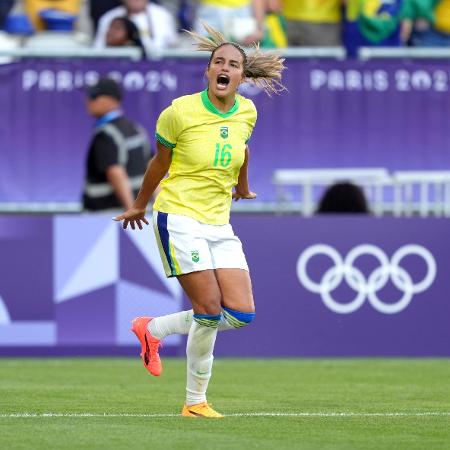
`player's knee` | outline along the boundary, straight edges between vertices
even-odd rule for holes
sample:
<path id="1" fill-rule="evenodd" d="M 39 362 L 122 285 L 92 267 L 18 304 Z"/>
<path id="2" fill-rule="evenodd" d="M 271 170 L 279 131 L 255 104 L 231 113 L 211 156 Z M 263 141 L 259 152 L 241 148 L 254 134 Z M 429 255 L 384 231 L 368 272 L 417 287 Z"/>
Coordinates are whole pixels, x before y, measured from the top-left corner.
<path id="1" fill-rule="evenodd" d="M 220 295 L 216 296 L 209 295 L 211 296 L 205 296 L 200 299 L 196 301 L 192 301 L 193 309 L 195 314 L 212 315 L 221 315 L 221 299 Z"/>
<path id="2" fill-rule="evenodd" d="M 198 308 L 193 308 L 196 313 L 197 311 L 202 314 L 211 315 L 220 315 L 221 313 L 221 308 L 220 301 L 216 302 L 211 302 L 208 304 L 203 304 L 202 307 Z"/>
<path id="3" fill-rule="evenodd" d="M 240 328 L 245 326 L 251 323 L 255 316 L 255 312 L 244 312 L 233 310 L 229 308 L 222 306 L 222 313 L 225 319 L 229 324 L 235 328 Z"/>

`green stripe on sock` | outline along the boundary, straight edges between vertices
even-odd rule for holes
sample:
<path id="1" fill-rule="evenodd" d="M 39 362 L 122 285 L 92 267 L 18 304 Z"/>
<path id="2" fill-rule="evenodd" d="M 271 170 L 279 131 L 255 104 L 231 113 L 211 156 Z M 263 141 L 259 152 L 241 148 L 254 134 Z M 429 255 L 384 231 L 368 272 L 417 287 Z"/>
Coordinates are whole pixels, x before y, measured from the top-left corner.
<path id="1" fill-rule="evenodd" d="M 203 318 L 198 318 L 194 316 L 193 320 L 194 319 L 198 324 L 208 327 L 213 328 L 217 328 L 219 324 L 219 322 L 218 320 L 214 320 Z"/>
<path id="2" fill-rule="evenodd" d="M 233 316 L 225 310 L 222 310 L 222 313 L 225 318 L 230 324 L 232 326 L 235 328 L 239 328 L 244 326 L 247 325 L 245 322 L 240 321 Z"/>

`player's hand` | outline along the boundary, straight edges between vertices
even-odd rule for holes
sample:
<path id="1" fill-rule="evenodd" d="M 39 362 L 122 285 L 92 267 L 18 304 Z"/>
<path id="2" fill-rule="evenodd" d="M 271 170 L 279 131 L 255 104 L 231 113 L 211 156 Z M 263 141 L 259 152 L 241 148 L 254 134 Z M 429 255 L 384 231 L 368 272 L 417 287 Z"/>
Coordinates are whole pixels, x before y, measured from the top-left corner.
<path id="1" fill-rule="evenodd" d="M 127 229 L 129 224 L 134 231 L 137 226 L 141 231 L 143 228 L 142 222 L 149 226 L 149 221 L 145 218 L 146 209 L 134 208 L 129 208 L 124 214 L 117 216 L 112 219 L 115 221 L 123 221 L 123 229 Z"/>
<path id="2" fill-rule="evenodd" d="M 248 200 L 255 199 L 257 196 L 257 194 L 251 191 L 245 191 L 245 192 L 237 190 L 238 191 L 233 192 L 232 197 L 235 201 L 238 201 L 240 199 L 250 199 Z"/>

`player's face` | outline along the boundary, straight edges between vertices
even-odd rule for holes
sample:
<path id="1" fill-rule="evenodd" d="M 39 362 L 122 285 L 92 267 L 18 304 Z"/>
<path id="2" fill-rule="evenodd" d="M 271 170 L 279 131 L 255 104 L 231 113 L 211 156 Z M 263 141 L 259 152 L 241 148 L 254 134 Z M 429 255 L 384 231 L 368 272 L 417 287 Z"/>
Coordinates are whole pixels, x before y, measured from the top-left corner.
<path id="1" fill-rule="evenodd" d="M 209 83 L 208 83 L 210 92 L 219 98 L 223 98 L 234 95 L 239 85 L 244 80 L 244 60 L 240 51 L 232 45 L 224 45 L 215 51 L 212 58 L 206 73 Z"/>

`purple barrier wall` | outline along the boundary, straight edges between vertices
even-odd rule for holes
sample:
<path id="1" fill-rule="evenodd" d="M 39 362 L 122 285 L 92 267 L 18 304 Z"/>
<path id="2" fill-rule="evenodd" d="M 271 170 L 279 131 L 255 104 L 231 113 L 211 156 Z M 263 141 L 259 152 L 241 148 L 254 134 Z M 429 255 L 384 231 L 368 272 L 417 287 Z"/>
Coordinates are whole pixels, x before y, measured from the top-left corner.
<path id="1" fill-rule="evenodd" d="M 259 111 L 258 124 L 251 142 L 252 158 L 250 173 L 254 189 L 262 200 L 274 199 L 274 189 L 269 182 L 274 168 L 293 167 L 313 167 L 384 166 L 391 170 L 424 169 L 441 169 L 450 167 L 450 135 L 447 124 L 449 104 L 449 61 L 381 61 L 364 63 L 356 61 L 308 61 L 289 58 L 285 78 L 288 92 L 269 98 L 253 87 L 245 87 L 244 93 L 255 101 Z M 174 97 L 204 89 L 203 71 L 207 60 L 168 60 L 140 63 L 117 61 L 67 61 L 25 61 L 0 67 L 0 133 L 1 137 L 0 166 L 0 202 L 75 202 L 79 200 L 84 170 L 84 159 L 93 121 L 85 114 L 82 87 L 100 75 L 110 74 L 122 82 L 126 92 L 125 109 L 129 116 L 141 122 L 153 137 L 155 119 Z"/>
<path id="2" fill-rule="evenodd" d="M 405 219 L 358 217 L 327 217 L 304 219 L 297 216 L 262 216 L 236 215 L 232 222 L 244 245 L 251 270 L 258 313 L 253 324 L 243 330 L 224 332 L 217 340 L 217 356 L 364 356 L 388 355 L 411 356 L 450 356 L 449 297 L 450 246 L 445 245 L 450 229 L 450 221 L 445 219 Z M 165 279 L 151 228 L 141 232 L 124 231 L 106 215 L 78 216 L 0 216 L 0 354 L 122 354 L 137 351 L 134 337 L 129 330 L 130 320 L 137 315 L 159 315 L 181 310 L 186 304 L 176 280 Z M 164 354 L 184 354 L 184 340 L 176 335 L 165 341 Z"/>

